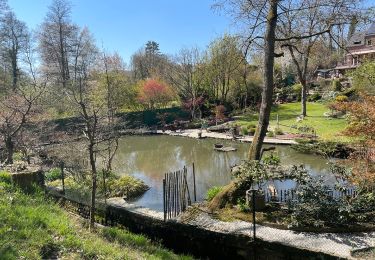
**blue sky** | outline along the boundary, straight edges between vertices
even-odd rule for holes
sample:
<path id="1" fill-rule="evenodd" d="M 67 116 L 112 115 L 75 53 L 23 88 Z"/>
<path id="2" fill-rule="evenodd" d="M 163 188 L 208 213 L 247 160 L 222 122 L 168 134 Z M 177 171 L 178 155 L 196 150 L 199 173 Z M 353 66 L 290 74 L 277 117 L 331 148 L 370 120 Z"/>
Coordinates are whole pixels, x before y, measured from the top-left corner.
<path id="1" fill-rule="evenodd" d="M 189 47 L 196 46 L 204 48 L 215 38 L 225 33 L 234 32 L 230 19 L 224 15 L 211 10 L 212 0 L 94 0 L 72 0 L 72 20 L 81 26 L 87 26 L 95 36 L 99 47 L 103 45 L 107 51 L 118 51 L 128 64 L 130 56 L 145 44 L 149 40 L 153 40 L 159 43 L 161 51 L 168 54 L 173 54 L 183 47 Z M 15 12 L 18 18 L 26 23 L 32 29 L 37 29 L 42 22 L 52 0 L 8 0 L 9 5 Z"/>

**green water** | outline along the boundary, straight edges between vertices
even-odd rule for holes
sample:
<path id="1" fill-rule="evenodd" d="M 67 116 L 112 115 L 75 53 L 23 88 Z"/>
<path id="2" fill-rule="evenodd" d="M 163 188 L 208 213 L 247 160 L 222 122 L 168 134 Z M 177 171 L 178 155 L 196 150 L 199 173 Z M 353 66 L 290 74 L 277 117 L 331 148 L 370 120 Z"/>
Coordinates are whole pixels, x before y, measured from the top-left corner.
<path id="1" fill-rule="evenodd" d="M 207 139 L 200 140 L 189 138 L 157 135 L 159 136 L 135 136 L 125 137 L 120 140 L 119 149 L 114 161 L 115 170 L 120 174 L 130 174 L 145 181 L 151 188 L 141 197 L 133 201 L 136 204 L 157 210 L 162 211 L 163 206 L 162 197 L 162 182 L 164 173 L 181 169 L 186 165 L 190 172 L 193 161 L 195 165 L 196 171 L 197 200 L 200 201 L 205 198 L 207 190 L 213 186 L 220 186 L 228 184 L 231 179 L 230 167 L 239 163 L 246 158 L 247 150 L 250 144 L 236 142 Z M 287 165 L 294 164 L 304 164 L 312 175 L 327 175 L 328 170 L 327 160 L 313 155 L 300 154 L 287 146 L 276 146 L 275 153 L 279 155 L 283 164 Z M 213 149 L 214 144 L 220 142 L 226 145 L 236 147 L 238 150 L 234 152 L 218 152 Z M 295 183 L 291 181 L 286 181 L 282 182 L 275 182 L 276 189 L 283 189 L 292 188 Z"/>

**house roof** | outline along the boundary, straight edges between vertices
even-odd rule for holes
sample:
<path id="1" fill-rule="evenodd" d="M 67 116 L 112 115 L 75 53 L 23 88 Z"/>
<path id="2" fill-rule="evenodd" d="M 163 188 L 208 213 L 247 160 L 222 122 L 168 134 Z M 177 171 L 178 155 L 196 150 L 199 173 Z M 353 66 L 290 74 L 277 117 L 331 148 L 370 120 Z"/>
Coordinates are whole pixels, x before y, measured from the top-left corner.
<path id="1" fill-rule="evenodd" d="M 375 22 L 371 24 L 369 28 L 365 31 L 354 33 L 350 39 L 347 45 L 349 47 L 360 46 L 365 44 L 365 37 L 375 35 Z"/>
<path id="2" fill-rule="evenodd" d="M 350 39 L 347 46 L 350 47 L 362 45 L 364 44 L 365 34 L 365 32 L 357 32 L 359 33 L 354 33 Z"/>
<path id="3" fill-rule="evenodd" d="M 375 35 L 375 22 L 373 23 L 372 23 L 368 30 L 366 32 L 366 36 Z"/>

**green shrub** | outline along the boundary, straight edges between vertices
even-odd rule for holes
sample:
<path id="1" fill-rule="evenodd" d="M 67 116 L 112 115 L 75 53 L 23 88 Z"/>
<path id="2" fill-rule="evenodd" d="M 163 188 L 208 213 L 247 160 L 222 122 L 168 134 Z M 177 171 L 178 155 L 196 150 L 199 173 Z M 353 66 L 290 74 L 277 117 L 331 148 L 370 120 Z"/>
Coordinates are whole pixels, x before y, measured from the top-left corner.
<path id="1" fill-rule="evenodd" d="M 103 176 L 98 177 L 97 183 L 98 191 L 98 197 L 104 197 L 104 193 L 105 195 L 107 197 L 120 197 L 133 198 L 141 195 L 150 188 L 141 180 L 129 175 L 119 176 L 111 172 L 105 174 L 106 182 L 106 188 L 105 193 L 104 190 Z M 90 190 L 91 183 L 89 179 L 83 179 L 77 180 L 70 176 L 65 177 L 65 188 L 70 195 L 77 197 L 84 200 L 89 198 Z M 62 183 L 60 178 L 54 180 L 49 182 L 48 185 L 54 187 L 61 187 Z"/>
<path id="2" fill-rule="evenodd" d="M 349 97 L 352 97 L 356 95 L 356 89 L 352 87 L 353 88 L 349 88 L 342 92 L 342 95 Z"/>
<path id="3" fill-rule="evenodd" d="M 335 101 L 338 102 L 347 102 L 349 100 L 347 96 L 343 95 L 338 95 L 340 96 L 336 96 Z"/>
<path id="4" fill-rule="evenodd" d="M 322 89 L 326 90 L 327 89 L 331 87 L 332 85 L 332 83 L 330 79 L 319 79 L 318 82 L 319 88 Z"/>
<path id="5" fill-rule="evenodd" d="M 297 189 L 298 199 L 299 200 L 291 203 L 291 225 L 297 227 L 306 226 L 321 227 L 330 226 L 332 227 L 344 224 L 354 224 L 355 219 L 352 213 L 353 211 L 352 207 L 345 198 L 336 198 L 330 195 L 331 187 L 325 184 L 323 179 L 309 178 L 308 182 L 299 185 Z"/>
<path id="6" fill-rule="evenodd" d="M 246 127 L 242 127 L 241 130 L 243 135 L 248 135 L 249 133 L 248 129 Z"/>
<path id="7" fill-rule="evenodd" d="M 256 128 L 250 128 L 248 131 L 249 135 L 253 136 L 255 134 L 256 130 Z"/>
<path id="8" fill-rule="evenodd" d="M 336 79 L 337 80 L 333 80 L 332 83 L 332 90 L 335 91 L 341 91 L 342 87 L 341 83 L 340 81 Z"/>
<path id="9" fill-rule="evenodd" d="M 310 102 L 314 102 L 319 100 L 323 97 L 318 93 L 315 93 L 313 94 L 308 97 L 308 101 Z"/>
<path id="10" fill-rule="evenodd" d="M 45 179 L 47 182 L 51 182 L 56 180 L 61 179 L 61 170 L 58 168 L 53 168 L 51 169 L 47 172 L 45 174 Z"/>
<path id="11" fill-rule="evenodd" d="M 247 124 L 247 129 L 257 128 L 256 127 L 256 125 L 251 123 L 249 124 Z"/>
<path id="12" fill-rule="evenodd" d="M 172 101 L 171 103 L 170 101 L 170 106 L 173 107 L 179 107 L 180 105 L 181 104 L 177 101 Z"/>
<path id="13" fill-rule="evenodd" d="M 10 173 L 5 171 L 0 171 L 0 182 L 6 183 L 7 184 L 11 184 L 12 182 L 12 178 Z"/>
<path id="14" fill-rule="evenodd" d="M 283 135 L 283 132 L 281 128 L 275 128 L 274 133 L 276 135 Z"/>
<path id="15" fill-rule="evenodd" d="M 267 131 L 267 135 L 266 133 L 267 137 L 274 137 L 274 135 L 275 137 L 274 132 L 270 131 L 268 133 Z"/>
<path id="16" fill-rule="evenodd" d="M 338 142 L 330 141 L 320 141 L 305 139 L 297 139 L 297 144 L 291 145 L 291 148 L 296 150 L 302 153 L 314 154 L 321 155 L 325 157 L 327 156 L 336 158 L 340 158 L 344 159 L 349 157 L 354 150 L 346 144 Z"/>
<path id="17" fill-rule="evenodd" d="M 280 164 L 281 160 L 279 156 L 275 155 L 272 153 L 269 155 L 264 156 L 263 161 L 266 165 L 275 165 L 275 166 Z"/>
<path id="18" fill-rule="evenodd" d="M 242 212 L 248 212 L 250 211 L 250 207 L 246 204 L 246 200 L 243 198 L 238 198 L 237 201 L 237 205 L 238 209 Z"/>
<path id="19" fill-rule="evenodd" d="M 107 182 L 107 190 L 109 194 L 110 197 L 120 197 L 124 196 L 127 198 L 131 198 L 136 197 L 141 195 L 149 189 L 149 187 L 141 180 L 129 175 L 125 175 L 120 177 L 109 179 Z"/>
<path id="20" fill-rule="evenodd" d="M 294 84 L 292 87 L 294 95 L 296 96 L 298 101 L 302 100 L 301 99 L 302 93 L 302 84 L 298 83 L 300 84 Z"/>
<path id="21" fill-rule="evenodd" d="M 222 191 L 223 187 L 221 187 L 215 186 L 211 188 L 207 191 L 207 195 L 206 197 L 208 201 L 211 201 L 218 193 Z"/>
<path id="22" fill-rule="evenodd" d="M 15 152 L 13 155 L 13 160 L 16 161 L 22 161 L 23 157 L 22 153 L 18 152 Z"/>

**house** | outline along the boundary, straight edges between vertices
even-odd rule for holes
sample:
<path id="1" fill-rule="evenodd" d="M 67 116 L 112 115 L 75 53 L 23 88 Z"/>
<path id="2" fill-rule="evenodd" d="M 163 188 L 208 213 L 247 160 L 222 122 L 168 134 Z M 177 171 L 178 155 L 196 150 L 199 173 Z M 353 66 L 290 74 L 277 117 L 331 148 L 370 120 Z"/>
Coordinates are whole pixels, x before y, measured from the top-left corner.
<path id="1" fill-rule="evenodd" d="M 335 68 L 335 75 L 343 75 L 347 72 L 353 70 L 362 64 L 360 63 L 370 60 L 375 60 L 375 22 L 369 28 L 369 29 L 363 32 L 359 32 L 354 34 L 350 39 L 347 45 L 347 53 L 344 58 L 343 62 L 337 64 Z"/>
<path id="2" fill-rule="evenodd" d="M 331 78 L 333 69 L 317 69 L 316 71 L 315 69 L 314 75 L 316 79 L 329 79 Z"/>

